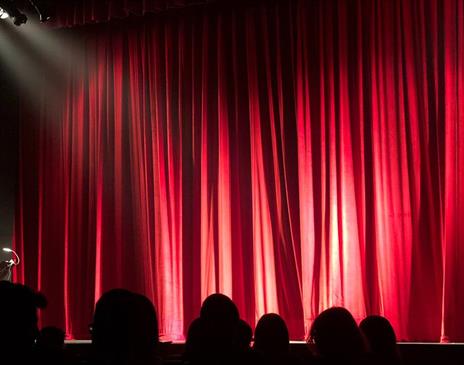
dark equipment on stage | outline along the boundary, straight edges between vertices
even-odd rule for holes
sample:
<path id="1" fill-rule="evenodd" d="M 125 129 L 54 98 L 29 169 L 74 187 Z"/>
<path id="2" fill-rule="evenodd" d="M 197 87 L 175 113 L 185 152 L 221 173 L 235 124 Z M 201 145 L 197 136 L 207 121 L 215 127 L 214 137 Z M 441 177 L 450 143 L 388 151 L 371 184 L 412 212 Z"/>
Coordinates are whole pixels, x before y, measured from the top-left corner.
<path id="1" fill-rule="evenodd" d="M 17 27 L 27 22 L 27 16 L 22 12 L 17 4 L 17 0 L 0 0 L 0 14 L 8 14 L 12 18 L 13 22 Z M 41 22 L 47 22 L 51 17 L 50 8 L 46 0 L 28 0 L 29 2 L 38 14 Z"/>
<path id="2" fill-rule="evenodd" d="M 13 258 L 9 260 L 5 261 L 0 261 L 0 281 L 4 280 L 9 281 L 11 281 L 11 271 L 13 267 L 19 265 L 20 261 L 19 257 L 15 251 L 9 248 L 3 248 L 3 251 L 8 253 L 12 253 L 14 256 L 14 260 Z"/>

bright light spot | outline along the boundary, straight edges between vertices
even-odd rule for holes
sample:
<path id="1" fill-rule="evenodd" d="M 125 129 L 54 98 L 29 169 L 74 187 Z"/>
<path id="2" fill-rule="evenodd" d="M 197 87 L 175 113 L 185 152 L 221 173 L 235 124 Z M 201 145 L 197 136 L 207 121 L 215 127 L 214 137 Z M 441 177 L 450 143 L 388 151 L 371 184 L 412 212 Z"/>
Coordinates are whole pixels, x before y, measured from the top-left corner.
<path id="1" fill-rule="evenodd" d="M 11 252 L 13 251 L 9 248 L 3 248 L 3 251 L 7 252 Z"/>
<path id="2" fill-rule="evenodd" d="M 9 17 L 9 15 L 4 9 L 0 8 L 0 19 L 5 19 Z"/>

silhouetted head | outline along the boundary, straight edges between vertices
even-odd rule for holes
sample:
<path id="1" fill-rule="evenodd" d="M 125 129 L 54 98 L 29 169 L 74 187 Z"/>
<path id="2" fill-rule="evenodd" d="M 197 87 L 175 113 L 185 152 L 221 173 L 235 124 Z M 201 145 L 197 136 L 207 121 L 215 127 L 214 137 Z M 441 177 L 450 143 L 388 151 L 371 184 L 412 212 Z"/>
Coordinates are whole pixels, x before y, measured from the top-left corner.
<path id="1" fill-rule="evenodd" d="M 242 320 L 240 320 L 238 324 L 238 344 L 240 351 L 246 351 L 250 349 L 250 345 L 253 337 L 253 332 L 251 327 L 246 321 Z"/>
<path id="2" fill-rule="evenodd" d="M 239 319 L 239 313 L 237 308 L 230 298 L 222 294 L 213 294 L 206 298 L 202 305 L 200 312 L 200 317 L 202 332 L 204 335 L 202 339 L 203 344 L 199 347 L 203 349 L 208 348 L 208 352 L 212 354 L 224 354 L 224 356 L 239 351 L 239 341 L 238 337 Z"/>
<path id="3" fill-rule="evenodd" d="M 289 335 L 287 327 L 284 320 L 277 314 L 272 313 L 263 315 L 258 322 L 255 330 L 254 343 L 254 349 L 264 354 L 283 354 L 288 353 L 289 347 Z"/>
<path id="4" fill-rule="evenodd" d="M 203 348 L 207 343 L 205 336 L 204 327 L 201 318 L 197 318 L 192 321 L 188 329 L 186 341 L 185 346 L 185 350 L 184 355 L 185 359 L 191 361 L 200 358 L 202 353 L 208 349 Z"/>
<path id="5" fill-rule="evenodd" d="M 150 300 L 144 296 L 122 289 L 115 289 L 104 293 L 96 305 L 92 327 L 92 342 L 95 348 L 96 353 L 105 357 L 109 363 L 124 363 L 120 359 L 134 362 L 150 355 L 158 342 L 158 327 L 155 309 Z"/>
<path id="6" fill-rule="evenodd" d="M 399 353 L 397 348 L 396 337 L 394 330 L 389 321 L 385 317 L 374 315 L 365 318 L 360 324 L 360 330 L 364 335 L 368 343 L 369 349 L 371 352 L 386 359 L 399 359 Z"/>
<path id="7" fill-rule="evenodd" d="M 37 339 L 36 346 L 41 349 L 52 351 L 61 351 L 64 347 L 65 336 L 65 332 L 59 328 L 51 326 L 47 327 L 41 328 L 39 335 Z"/>
<path id="8" fill-rule="evenodd" d="M 6 281 L 0 281 L 0 350 L 2 354 L 8 353 L 15 357 L 23 355 L 31 350 L 38 335 L 38 318 L 37 309 L 45 307 L 47 303 L 44 296 L 21 284 L 16 284 Z M 2 351 L 5 349 L 9 351 Z"/>
<path id="9" fill-rule="evenodd" d="M 355 359 L 363 355 L 365 351 L 363 339 L 360 331 L 354 319 L 347 309 L 339 307 L 334 307 L 321 312 L 313 323 L 310 332 L 311 341 L 313 341 L 319 356 L 327 358 L 334 358 Z"/>
<path id="10" fill-rule="evenodd" d="M 200 312 L 200 318 L 207 321 L 239 321 L 239 312 L 235 304 L 230 298 L 225 295 L 218 293 L 209 296 L 205 299 L 202 305 Z"/>

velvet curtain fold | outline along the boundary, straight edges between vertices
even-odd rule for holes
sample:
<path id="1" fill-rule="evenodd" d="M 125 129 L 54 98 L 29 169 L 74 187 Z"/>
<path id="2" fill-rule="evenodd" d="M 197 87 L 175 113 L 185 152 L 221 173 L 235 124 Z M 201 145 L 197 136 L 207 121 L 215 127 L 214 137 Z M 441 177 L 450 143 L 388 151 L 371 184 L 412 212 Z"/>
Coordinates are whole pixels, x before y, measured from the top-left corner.
<path id="1" fill-rule="evenodd" d="M 463 43 L 464 7 L 459 0 L 335 1 L 261 2 L 252 6 L 203 8 L 134 23 L 78 29 L 83 57 L 67 64 L 60 102 L 43 96 L 39 112 L 22 112 L 19 186 L 14 245 L 25 260 L 16 278 L 43 291 L 50 299 L 50 308 L 43 312 L 43 323 L 63 325 L 72 338 L 85 338 L 94 303 L 105 289 L 124 287 L 145 293 L 156 304 L 162 338 L 180 339 L 206 295 L 218 291 L 233 297 L 243 318 L 253 324 L 265 312 L 279 312 L 288 323 L 292 339 L 303 339 L 317 313 L 331 306 L 346 306 L 359 321 L 367 314 L 383 314 L 392 322 L 401 340 L 464 340 L 463 282 L 464 234 L 460 216 L 464 204 Z"/>

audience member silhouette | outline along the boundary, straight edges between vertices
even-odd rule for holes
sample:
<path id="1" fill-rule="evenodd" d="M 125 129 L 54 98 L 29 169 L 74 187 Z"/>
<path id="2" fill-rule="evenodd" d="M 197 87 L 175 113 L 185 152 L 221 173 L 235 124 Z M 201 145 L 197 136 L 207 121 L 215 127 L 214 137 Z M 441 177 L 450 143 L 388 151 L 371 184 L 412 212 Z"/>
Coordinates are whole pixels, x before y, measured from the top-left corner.
<path id="1" fill-rule="evenodd" d="M 262 316 L 258 322 L 255 329 L 254 344 L 253 349 L 262 356 L 265 364 L 297 364 L 299 363 L 298 359 L 290 354 L 289 347 L 289 334 L 287 326 L 285 322 L 278 314 L 270 313 Z"/>
<path id="2" fill-rule="evenodd" d="M 367 341 L 369 351 L 374 362 L 378 364 L 391 365 L 401 364 L 400 354 L 397 345 L 396 335 L 393 328 L 388 320 L 381 316 L 373 315 L 365 318 L 360 324 L 360 329 Z"/>
<path id="3" fill-rule="evenodd" d="M 246 353 L 250 351 L 251 349 L 251 343 L 253 339 L 253 332 L 251 327 L 246 321 L 242 320 L 240 320 L 238 326 L 238 347 L 240 352 Z"/>
<path id="4" fill-rule="evenodd" d="M 233 323 L 237 323 L 239 320 L 239 312 L 234 302 L 230 298 L 223 294 L 215 293 L 207 297 L 203 302 L 200 311 L 200 317 L 204 320 L 213 322 L 214 321 Z"/>
<path id="5" fill-rule="evenodd" d="M 272 356 L 275 354 L 287 354 L 289 350 L 289 335 L 287 327 L 283 319 L 278 314 L 270 313 L 262 316 L 258 322 L 255 330 L 254 345 L 254 349 L 265 354 L 269 354 Z"/>
<path id="6" fill-rule="evenodd" d="M 38 364 L 55 365 L 69 363 L 70 361 L 65 359 L 64 346 L 65 336 L 65 332 L 59 328 L 53 327 L 45 327 L 41 329 L 37 338 L 35 348 L 35 356 Z"/>
<path id="7" fill-rule="evenodd" d="M 49 326 L 41 329 L 38 337 L 36 343 L 36 347 L 44 349 L 51 351 L 62 351 L 64 347 L 65 336 L 65 332 L 59 328 L 51 326 Z"/>
<path id="8" fill-rule="evenodd" d="M 200 312 L 200 316 L 208 344 L 213 353 L 217 355 L 231 356 L 238 350 L 238 339 L 239 315 L 238 309 L 230 298 L 222 294 L 213 294 L 206 298 L 202 305 Z"/>
<path id="9" fill-rule="evenodd" d="M 200 317 L 193 321 L 189 329 L 187 339 L 185 357 L 186 361 L 193 364 L 214 364 L 247 363 L 248 359 L 242 357 L 246 355 L 240 350 L 243 343 L 241 336 L 239 312 L 232 300 L 223 294 L 213 294 L 206 298 L 202 305 L 200 312 Z"/>
<path id="10" fill-rule="evenodd" d="M 238 341 L 239 353 L 238 359 L 240 363 L 258 365 L 265 364 L 265 360 L 263 355 L 255 351 L 251 348 L 251 344 L 253 340 L 253 331 L 251 326 L 244 320 L 240 320 L 239 325 L 238 333 L 239 337 Z"/>
<path id="11" fill-rule="evenodd" d="M 91 332 L 95 355 L 94 361 L 98 364 L 119 365 L 127 364 L 136 365 L 152 364 L 157 361 L 154 352 L 158 343 L 158 325 L 154 306 L 146 297 L 123 289 L 115 289 L 103 294 L 96 305 Z"/>
<path id="12" fill-rule="evenodd" d="M 201 348 L 206 342 L 202 321 L 200 318 L 195 318 L 191 323 L 188 329 L 183 358 L 185 363 L 197 363 L 201 361 L 202 354 L 208 350 Z"/>
<path id="13" fill-rule="evenodd" d="M 6 281 L 0 281 L 0 355 L 3 363 L 20 364 L 28 364 L 35 363 L 32 354 L 34 343 L 39 333 L 38 326 L 38 315 L 37 310 L 45 307 L 47 303 L 44 296 L 23 285 L 13 283 Z"/>
<path id="14" fill-rule="evenodd" d="M 348 310 L 341 307 L 333 307 L 322 312 L 314 321 L 310 330 L 310 340 L 314 344 L 318 360 L 323 364 L 362 364 L 366 363 L 366 354 L 364 340 L 356 322 Z"/>

